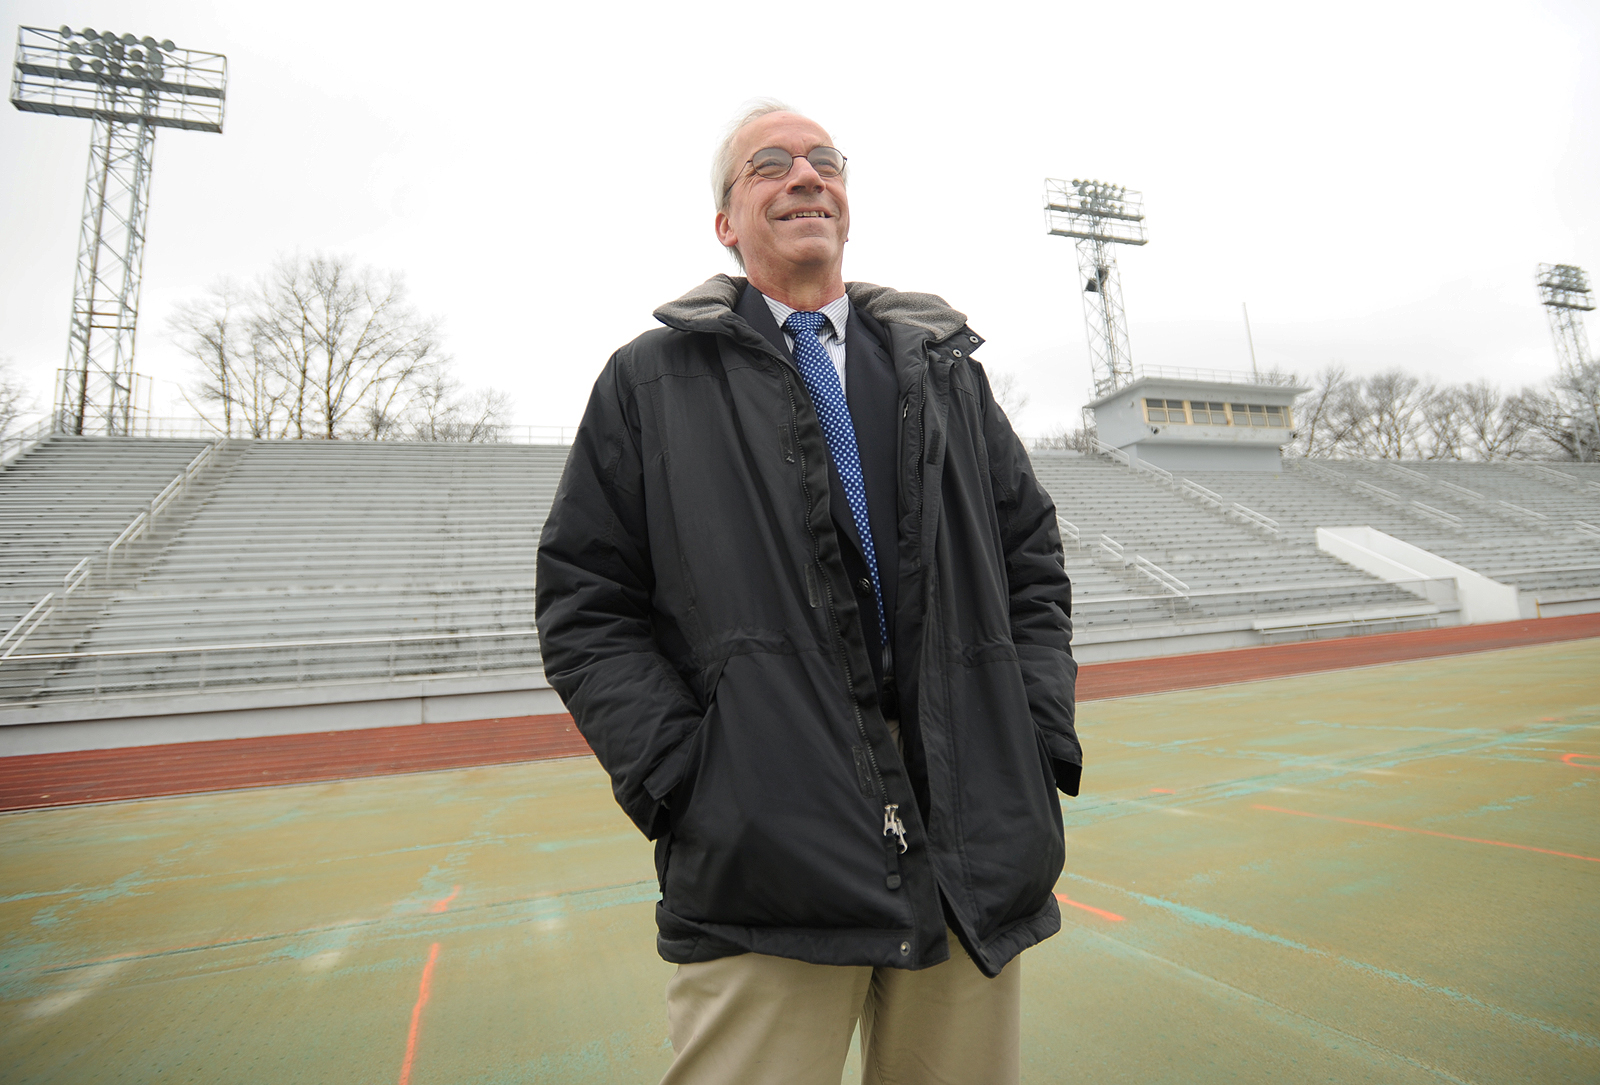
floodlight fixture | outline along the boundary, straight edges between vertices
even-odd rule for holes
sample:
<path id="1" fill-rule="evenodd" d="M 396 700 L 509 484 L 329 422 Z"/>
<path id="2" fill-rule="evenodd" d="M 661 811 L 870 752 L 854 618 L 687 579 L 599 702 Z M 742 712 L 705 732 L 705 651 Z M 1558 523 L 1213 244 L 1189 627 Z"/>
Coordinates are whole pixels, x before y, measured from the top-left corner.
<path id="1" fill-rule="evenodd" d="M 1141 246 L 1147 243 L 1141 193 L 1100 180 L 1076 179 L 1069 181 L 1046 178 L 1044 200 L 1048 235 L 1075 238 L 1080 279 L 1085 284 L 1080 291 L 1092 364 L 1095 396 L 1107 394 L 1132 380 L 1131 349 L 1114 253 L 1110 246 L 1119 244 Z"/>
<path id="2" fill-rule="evenodd" d="M 1586 272 L 1578 266 L 1561 264 L 1540 264 L 1536 273 L 1536 281 L 1554 342 L 1560 371 L 1565 375 L 1579 375 L 1593 360 L 1589 354 L 1582 313 L 1595 310 L 1595 301 Z"/>
<path id="3" fill-rule="evenodd" d="M 62 25 L 58 30 L 19 27 L 10 101 L 20 111 L 88 119 L 93 125 L 66 364 L 58 382 L 53 423 L 56 432 L 122 434 L 131 432 L 135 381 L 133 364 L 155 130 L 162 127 L 221 134 L 226 100 L 227 62 L 221 54 L 177 48 L 171 40 Z"/>

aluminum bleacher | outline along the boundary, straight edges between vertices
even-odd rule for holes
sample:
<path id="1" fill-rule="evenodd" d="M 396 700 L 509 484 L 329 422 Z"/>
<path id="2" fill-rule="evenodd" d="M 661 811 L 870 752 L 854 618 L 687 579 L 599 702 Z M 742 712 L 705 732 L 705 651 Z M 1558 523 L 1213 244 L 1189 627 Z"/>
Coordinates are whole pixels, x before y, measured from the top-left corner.
<path id="1" fill-rule="evenodd" d="M 35 446 L 0 472 L 0 573 L 9 641 L 0 648 L 0 724 L 347 704 L 369 727 L 398 721 L 369 706 L 404 697 L 454 705 L 450 719 L 513 713 L 508 691 L 536 690 L 558 709 L 542 678 L 533 611 L 536 544 L 568 451 L 560 445 L 111 439 L 56 437 Z M 1197 472 L 1183 479 L 1100 455 L 1039 451 L 1034 468 L 1057 504 L 1074 599 L 1077 647 L 1087 661 L 1456 623 L 1460 617 L 1448 583 L 1387 583 L 1316 548 L 1316 527 L 1370 525 L 1466 566 L 1579 608 L 1600 578 L 1600 474 L 1541 465 L 1383 464 L 1291 461 L 1282 473 Z M 82 586 L 41 624 L 18 637 L 19 620 L 78 570 Z"/>

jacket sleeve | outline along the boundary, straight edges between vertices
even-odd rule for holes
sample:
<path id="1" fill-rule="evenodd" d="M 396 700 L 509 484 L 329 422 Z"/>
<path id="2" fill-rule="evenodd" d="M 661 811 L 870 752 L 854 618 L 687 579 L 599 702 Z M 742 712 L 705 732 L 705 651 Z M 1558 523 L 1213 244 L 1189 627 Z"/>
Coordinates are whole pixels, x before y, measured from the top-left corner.
<path id="1" fill-rule="evenodd" d="M 572 713 L 577 726 L 612 779 L 617 803 L 649 839 L 666 829 L 664 798 L 678 773 L 668 758 L 700 723 L 701 707 L 681 676 L 660 652 L 653 635 L 652 606 L 654 583 L 646 519 L 639 429 L 620 354 L 612 358 L 595 384 L 542 533 L 537 556 L 536 614 L 546 677 Z"/>
<path id="2" fill-rule="evenodd" d="M 1083 755 L 1075 730 L 1075 683 L 1078 666 L 1071 652 L 1071 583 L 1065 571 L 1055 505 L 1035 476 L 1029 456 L 993 395 L 981 366 L 974 364 L 984 421 L 985 441 L 1005 559 L 1010 599 L 1010 624 L 1034 723 L 1044 737 L 1059 789 L 1069 795 L 1078 795 Z"/>

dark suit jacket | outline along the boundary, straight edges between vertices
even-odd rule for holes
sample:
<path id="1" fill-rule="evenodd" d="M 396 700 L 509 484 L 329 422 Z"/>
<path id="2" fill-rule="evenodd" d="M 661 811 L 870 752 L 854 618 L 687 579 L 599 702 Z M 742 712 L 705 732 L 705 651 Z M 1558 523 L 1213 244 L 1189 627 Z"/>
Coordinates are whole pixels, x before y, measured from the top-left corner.
<path id="1" fill-rule="evenodd" d="M 889 630 L 879 629 L 864 549 L 841 482 L 830 457 L 830 511 L 835 527 L 847 544 L 843 547 L 845 564 L 856 590 L 856 602 L 862 611 L 880 699 L 893 701 L 893 689 L 885 689 L 885 676 L 893 674 L 892 653 L 884 653 L 884 643 L 891 643 L 898 584 L 897 484 L 898 386 L 893 364 L 884 346 L 889 337 L 881 324 L 852 305 L 846 331 L 846 372 L 845 391 L 862 465 L 874 551 Z M 755 287 L 746 285 L 735 310 L 780 352 L 794 358 L 763 296 Z M 886 710 L 899 707 L 885 703 Z"/>

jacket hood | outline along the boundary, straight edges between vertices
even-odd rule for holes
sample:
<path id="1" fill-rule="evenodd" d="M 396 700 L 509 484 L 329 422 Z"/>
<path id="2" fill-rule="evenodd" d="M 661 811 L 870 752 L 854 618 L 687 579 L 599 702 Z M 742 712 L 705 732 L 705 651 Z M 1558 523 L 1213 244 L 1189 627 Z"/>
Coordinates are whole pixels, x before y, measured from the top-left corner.
<path id="1" fill-rule="evenodd" d="M 927 293 L 903 292 L 870 283 L 852 282 L 845 285 L 851 304 L 882 323 L 908 325 L 924 332 L 931 342 L 941 341 L 966 327 L 966 315 L 949 306 L 941 297 Z M 675 300 L 656 309 L 653 316 L 667 326 L 687 331 L 724 331 L 724 321 L 733 315 L 733 309 L 748 282 L 747 278 L 718 274 Z"/>

